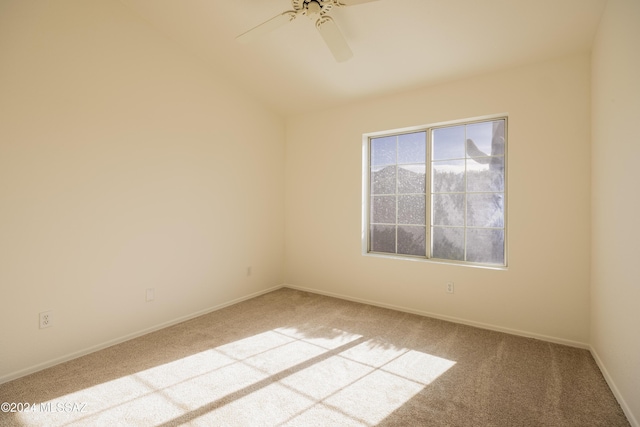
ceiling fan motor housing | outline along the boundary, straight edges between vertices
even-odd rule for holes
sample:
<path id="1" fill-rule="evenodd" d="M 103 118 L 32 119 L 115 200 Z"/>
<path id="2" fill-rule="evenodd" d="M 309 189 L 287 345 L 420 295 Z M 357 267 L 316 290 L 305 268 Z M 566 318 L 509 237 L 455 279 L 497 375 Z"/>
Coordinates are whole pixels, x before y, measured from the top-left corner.
<path id="1" fill-rule="evenodd" d="M 302 12 L 309 16 L 318 15 L 323 16 L 330 12 L 334 5 L 334 0 L 292 0 L 292 5 L 295 11 L 304 11 Z"/>

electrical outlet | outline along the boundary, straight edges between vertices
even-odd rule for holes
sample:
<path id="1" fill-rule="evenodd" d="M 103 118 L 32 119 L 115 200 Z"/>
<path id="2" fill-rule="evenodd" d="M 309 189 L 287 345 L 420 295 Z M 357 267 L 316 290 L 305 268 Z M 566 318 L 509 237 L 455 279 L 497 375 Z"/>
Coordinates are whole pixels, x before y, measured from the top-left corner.
<path id="1" fill-rule="evenodd" d="M 45 311 L 47 312 L 43 312 L 39 313 L 39 325 L 40 329 L 51 327 L 53 324 L 53 312 L 51 311 Z"/>
<path id="2" fill-rule="evenodd" d="M 454 292 L 454 282 L 447 282 L 446 287 L 446 292 L 449 293 L 453 294 Z"/>
<path id="3" fill-rule="evenodd" d="M 146 302 L 149 302 L 154 301 L 155 297 L 155 289 L 153 288 L 147 288 L 146 291 Z"/>
<path id="4" fill-rule="evenodd" d="M 252 274 L 252 268 L 250 265 L 248 268 L 247 266 L 246 274 L 247 276 L 251 276 Z"/>

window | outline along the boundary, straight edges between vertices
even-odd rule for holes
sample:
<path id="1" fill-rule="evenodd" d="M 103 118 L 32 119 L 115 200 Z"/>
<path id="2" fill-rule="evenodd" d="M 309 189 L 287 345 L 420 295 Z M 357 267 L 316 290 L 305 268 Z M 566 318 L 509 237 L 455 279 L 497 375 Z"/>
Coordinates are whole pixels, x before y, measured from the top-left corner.
<path id="1" fill-rule="evenodd" d="M 365 173 L 363 226 L 363 249 L 367 253 L 431 259 L 477 265 L 506 266 L 506 173 L 506 117 L 445 125 L 430 126 L 412 130 L 365 135 L 364 163 Z"/>

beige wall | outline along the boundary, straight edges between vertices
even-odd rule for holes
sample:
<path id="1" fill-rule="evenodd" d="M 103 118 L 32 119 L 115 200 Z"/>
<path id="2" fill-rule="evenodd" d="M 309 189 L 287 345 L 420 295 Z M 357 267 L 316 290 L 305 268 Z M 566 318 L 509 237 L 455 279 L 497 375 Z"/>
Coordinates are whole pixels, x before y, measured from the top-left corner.
<path id="1" fill-rule="evenodd" d="M 563 59 L 492 74 L 413 92 L 292 118 L 287 121 L 286 176 L 286 282 L 295 286 L 487 326 L 584 346 L 589 340 L 590 170 L 590 56 L 586 53 Z M 362 133 L 500 113 L 509 113 L 508 194 L 509 268 L 503 271 L 361 256 Z M 445 293 L 445 282 L 455 281 L 455 295 Z"/>
<path id="2" fill-rule="evenodd" d="M 0 326 L 0 382 L 66 356 L 282 284 L 284 225 L 284 121 L 250 99 L 157 33 L 117 1 L 15 1 L 0 1 Z M 54 310 L 54 327 L 38 330 L 38 312 Z M 145 304 L 145 291 L 149 286 L 156 289 L 156 301 Z M 246 266 L 253 266 L 253 276 L 246 277 Z"/>
<path id="3" fill-rule="evenodd" d="M 591 344 L 603 370 L 629 418 L 634 420 L 636 426 L 640 425 L 640 292 L 640 271 L 638 265 L 640 229 L 636 224 L 640 215 L 640 135 L 639 129 L 640 111 L 640 2 L 636 0 L 610 0 L 601 22 L 593 49 L 592 104 L 593 141 L 592 172 L 592 299 Z"/>

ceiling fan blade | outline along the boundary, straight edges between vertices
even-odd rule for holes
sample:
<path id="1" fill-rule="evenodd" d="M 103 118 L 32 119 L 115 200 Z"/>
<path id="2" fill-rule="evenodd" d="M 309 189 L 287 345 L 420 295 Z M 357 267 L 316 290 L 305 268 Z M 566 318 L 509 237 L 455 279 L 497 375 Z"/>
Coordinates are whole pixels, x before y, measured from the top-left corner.
<path id="1" fill-rule="evenodd" d="M 320 34 L 331 51 L 336 61 L 341 62 L 348 60 L 353 56 L 352 52 L 340 30 L 333 20 L 333 19 L 325 15 L 316 22 L 316 26 Z"/>
<path id="2" fill-rule="evenodd" d="M 288 11 L 276 16 L 261 24 L 236 37 L 237 42 L 248 43 L 259 37 L 264 35 L 280 27 L 293 20 L 297 17 L 297 13 L 294 11 Z"/>
<path id="3" fill-rule="evenodd" d="M 376 1 L 379 1 L 377 0 L 338 0 L 338 3 L 342 6 L 349 6 Z"/>

